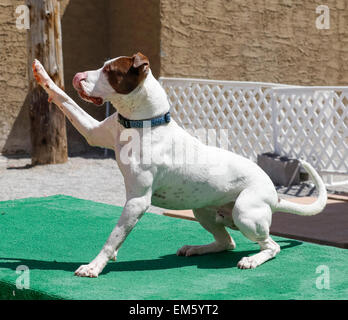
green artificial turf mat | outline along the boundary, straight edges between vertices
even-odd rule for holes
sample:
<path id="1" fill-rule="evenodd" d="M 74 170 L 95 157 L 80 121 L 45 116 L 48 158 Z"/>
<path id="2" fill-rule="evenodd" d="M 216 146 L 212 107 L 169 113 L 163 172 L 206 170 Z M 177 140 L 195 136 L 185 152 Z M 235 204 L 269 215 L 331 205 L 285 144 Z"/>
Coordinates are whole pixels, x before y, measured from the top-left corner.
<path id="1" fill-rule="evenodd" d="M 276 258 L 255 269 L 242 271 L 235 266 L 241 258 L 258 252 L 258 245 L 248 240 L 238 232 L 230 232 L 238 245 L 234 251 L 191 257 L 179 257 L 175 255 L 177 249 L 185 244 L 205 244 L 212 241 L 212 237 L 196 222 L 162 216 L 146 213 L 129 236 L 119 251 L 117 262 L 110 262 L 98 278 L 81 278 L 74 276 L 74 271 L 82 264 L 86 264 L 98 254 L 121 213 L 122 208 L 66 196 L 54 196 L 42 198 L 31 198 L 12 201 L 0 202 L 0 298 L 43 299 L 217 299 L 348 299 L 348 250 L 307 243 L 273 236 L 283 249 Z M 16 289 L 16 268 L 20 265 L 26 265 L 30 271 L 30 289 Z M 329 289 L 317 289 L 323 272 L 320 266 L 324 266 L 329 273 Z"/>

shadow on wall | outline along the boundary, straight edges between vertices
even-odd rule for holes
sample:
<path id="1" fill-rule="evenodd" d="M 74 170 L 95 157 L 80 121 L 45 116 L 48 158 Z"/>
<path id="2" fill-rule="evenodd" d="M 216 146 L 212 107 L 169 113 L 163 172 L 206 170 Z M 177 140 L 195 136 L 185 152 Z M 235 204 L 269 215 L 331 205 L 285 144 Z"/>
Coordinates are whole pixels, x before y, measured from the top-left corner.
<path id="1" fill-rule="evenodd" d="M 160 68 L 160 0 L 148 2 L 144 6 L 138 3 L 146 0 L 122 0 L 116 1 L 102 0 L 98 1 L 88 0 L 74 0 L 67 3 L 61 20 L 62 26 L 62 37 L 65 90 L 85 111 L 98 120 L 104 120 L 106 112 L 106 107 L 97 107 L 84 101 L 79 98 L 72 85 L 73 76 L 78 72 L 99 68 L 107 59 L 122 55 L 131 55 L 139 51 L 143 53 L 149 57 L 154 76 L 158 77 Z M 26 98 L 9 134 L 2 152 L 6 154 L 28 154 L 30 150 L 30 137 L 29 104 Z M 98 152 L 102 149 L 89 146 L 85 140 L 67 120 L 68 149 L 70 155 L 89 152 Z"/>
<path id="2" fill-rule="evenodd" d="M 17 116 L 15 121 L 8 136 L 2 151 L 3 155 L 16 155 L 27 154 L 31 152 L 30 132 L 29 111 L 29 94 L 27 94 L 19 113 Z"/>
<path id="3" fill-rule="evenodd" d="M 160 64 L 161 60 L 160 53 L 161 22 L 160 13 L 160 0 L 154 0 L 150 1 L 144 0 L 120 0 L 116 1 L 110 1 L 108 13 L 109 21 L 109 29 L 108 43 L 110 47 L 110 58 L 122 55 L 130 56 L 137 52 L 141 52 L 149 58 L 151 69 L 154 76 L 158 78 L 160 74 Z"/>
<path id="4" fill-rule="evenodd" d="M 72 80 L 75 74 L 79 72 L 94 69 L 102 64 L 109 55 L 109 49 L 107 41 L 107 35 L 108 19 L 105 18 L 107 11 L 108 0 L 95 1 L 75 0 L 69 2 L 61 19 L 62 29 L 62 41 L 63 53 L 65 90 L 70 97 L 77 102 L 79 106 L 97 120 L 101 120 L 105 118 L 105 107 L 97 107 L 82 100 L 77 94 L 72 85 Z M 92 151 L 94 148 L 88 145 L 82 135 L 67 121 L 68 149 L 70 155 Z"/>

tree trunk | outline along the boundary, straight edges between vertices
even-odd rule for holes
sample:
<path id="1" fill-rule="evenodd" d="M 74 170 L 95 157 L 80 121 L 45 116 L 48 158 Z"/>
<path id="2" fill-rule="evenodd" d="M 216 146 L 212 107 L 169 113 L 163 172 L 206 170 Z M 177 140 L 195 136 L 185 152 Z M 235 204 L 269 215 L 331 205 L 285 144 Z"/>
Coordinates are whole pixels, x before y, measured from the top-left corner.
<path id="1" fill-rule="evenodd" d="M 31 100 L 29 113 L 31 128 L 30 128 L 32 148 L 32 165 L 42 164 L 63 163 L 67 161 L 67 142 L 65 116 L 54 104 L 47 101 L 48 97 L 46 93 L 36 82 L 31 69 L 32 63 L 35 58 L 39 60 L 47 71 L 49 75 L 58 86 L 64 90 L 62 47 L 60 16 L 60 5 L 58 0 L 25 0 L 30 12 L 30 28 L 28 31 L 28 56 L 29 92 Z"/>

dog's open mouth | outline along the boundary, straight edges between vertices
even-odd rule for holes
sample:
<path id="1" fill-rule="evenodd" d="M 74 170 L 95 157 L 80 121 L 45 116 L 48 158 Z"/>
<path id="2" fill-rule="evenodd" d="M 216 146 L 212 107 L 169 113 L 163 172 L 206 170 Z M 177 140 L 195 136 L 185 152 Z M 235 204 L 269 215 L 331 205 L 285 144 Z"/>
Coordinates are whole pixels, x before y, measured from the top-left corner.
<path id="1" fill-rule="evenodd" d="M 103 98 L 94 96 L 87 95 L 85 92 L 85 89 L 83 84 L 81 80 L 78 79 L 78 74 L 74 77 L 73 82 L 73 86 L 78 93 L 80 97 L 84 100 L 88 102 L 94 103 L 96 105 L 100 106 L 104 104 Z"/>
<path id="2" fill-rule="evenodd" d="M 99 106 L 103 105 L 103 99 L 99 97 L 95 97 L 86 95 L 84 92 L 79 90 L 78 93 L 82 99 L 86 100 L 86 101 L 94 103 L 94 104 Z"/>

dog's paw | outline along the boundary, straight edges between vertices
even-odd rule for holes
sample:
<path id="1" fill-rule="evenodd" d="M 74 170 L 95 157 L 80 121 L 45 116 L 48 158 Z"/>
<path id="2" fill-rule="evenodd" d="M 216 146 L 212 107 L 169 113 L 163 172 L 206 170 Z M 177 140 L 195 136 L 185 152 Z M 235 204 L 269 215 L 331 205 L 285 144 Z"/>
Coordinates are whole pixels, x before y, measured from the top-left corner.
<path id="1" fill-rule="evenodd" d="M 186 256 L 201 255 L 209 253 L 213 253 L 220 252 L 232 249 L 234 249 L 236 246 L 232 238 L 231 237 L 231 242 L 227 244 L 220 244 L 216 242 L 206 245 L 186 245 L 182 247 L 178 250 L 176 254 L 179 256 Z"/>
<path id="2" fill-rule="evenodd" d="M 33 74 L 38 84 L 42 85 L 44 86 L 48 80 L 49 77 L 46 71 L 40 62 L 36 59 L 35 59 L 32 64 L 32 66 Z"/>
<path id="3" fill-rule="evenodd" d="M 203 254 L 208 253 L 205 249 L 206 246 L 184 246 L 180 248 L 176 253 L 177 256 L 182 256 L 187 257 L 199 255 Z"/>
<path id="4" fill-rule="evenodd" d="M 38 84 L 42 86 L 45 89 L 50 89 L 53 83 L 52 79 L 51 79 L 42 65 L 36 58 L 33 62 L 32 66 L 33 74 Z"/>
<path id="5" fill-rule="evenodd" d="M 237 267 L 241 269 L 251 269 L 255 268 L 259 265 L 258 260 L 252 257 L 244 257 L 238 262 Z"/>
<path id="6" fill-rule="evenodd" d="M 104 266 L 101 265 L 96 262 L 91 262 L 90 264 L 86 265 L 82 265 L 75 271 L 75 275 L 81 277 L 90 277 L 94 278 L 98 277 L 98 276 L 103 269 Z"/>
<path id="7" fill-rule="evenodd" d="M 198 251 L 198 247 L 201 247 L 199 246 L 195 246 L 185 245 L 179 249 L 176 254 L 179 256 L 190 256 L 199 254 Z"/>

